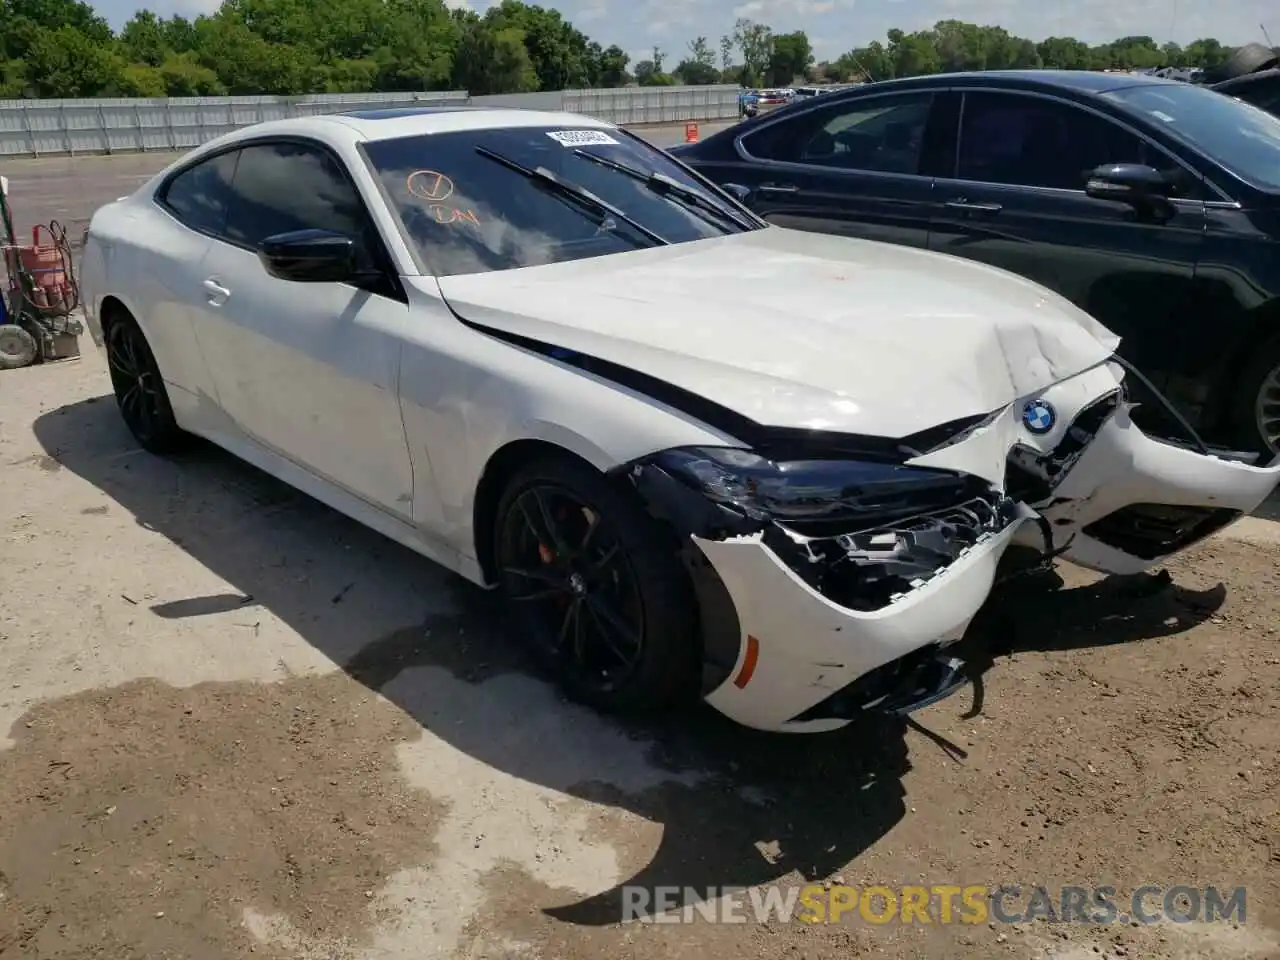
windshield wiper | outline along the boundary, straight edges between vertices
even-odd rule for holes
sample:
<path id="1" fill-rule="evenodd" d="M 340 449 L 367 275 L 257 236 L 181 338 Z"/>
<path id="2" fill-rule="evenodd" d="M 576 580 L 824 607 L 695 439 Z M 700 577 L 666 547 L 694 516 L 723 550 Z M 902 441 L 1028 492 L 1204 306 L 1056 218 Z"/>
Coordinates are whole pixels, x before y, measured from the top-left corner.
<path id="1" fill-rule="evenodd" d="M 656 245 L 669 245 L 668 241 L 658 234 L 644 226 L 628 215 L 584 188 L 564 180 L 544 167 L 531 168 L 494 151 L 478 146 L 475 151 L 480 155 L 524 176 L 557 197 L 566 201 L 581 211 L 586 212 L 602 226 L 610 218 L 623 223 Z"/>
<path id="2" fill-rule="evenodd" d="M 644 183 L 647 187 L 665 197 L 681 203 L 687 207 L 715 216 L 721 222 L 728 221 L 745 230 L 749 230 L 753 227 L 735 213 L 706 198 L 701 194 L 682 185 L 668 176 L 657 172 L 646 172 L 622 163 L 590 153 L 580 148 L 573 151 L 581 158 L 616 171 Z"/>

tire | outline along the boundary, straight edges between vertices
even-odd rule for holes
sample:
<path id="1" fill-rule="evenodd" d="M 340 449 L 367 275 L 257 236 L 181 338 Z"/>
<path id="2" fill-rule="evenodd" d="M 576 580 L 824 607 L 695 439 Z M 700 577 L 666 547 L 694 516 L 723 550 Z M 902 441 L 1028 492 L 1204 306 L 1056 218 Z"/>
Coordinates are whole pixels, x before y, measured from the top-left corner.
<path id="1" fill-rule="evenodd" d="M 569 698 L 608 714 L 650 714 L 692 697 L 697 688 L 701 660 L 698 639 L 698 620 L 692 585 L 678 555 L 676 542 L 643 508 L 591 467 L 566 457 L 548 457 L 525 465 L 509 480 L 497 504 L 493 549 L 498 581 L 518 629 L 532 641 L 534 655 L 552 673 Z M 558 536 L 547 536 L 546 516 L 553 518 Z M 593 562 L 603 555 L 613 558 L 592 572 Z M 619 618 L 632 628 L 630 634 L 613 627 Z M 542 542 L 557 539 L 564 550 Z M 566 564 L 562 554 L 580 554 Z M 615 643 L 603 642 L 605 628 Z"/>
<path id="2" fill-rule="evenodd" d="M 39 353 L 38 343 L 28 331 L 16 324 L 1 324 L 0 329 L 0 369 L 16 369 L 28 366 L 34 363 Z"/>
<path id="3" fill-rule="evenodd" d="M 1236 49 L 1220 67 L 1219 76 L 1224 80 L 1255 73 L 1276 66 L 1280 59 L 1272 49 L 1259 43 L 1250 43 Z"/>
<path id="4" fill-rule="evenodd" d="M 186 446 L 191 437 L 177 425 L 158 365 L 143 333 L 132 316 L 124 315 L 111 320 L 106 332 L 105 347 L 111 380 L 118 407 L 128 429 L 140 446 L 150 453 L 161 455 L 177 452 Z"/>
<path id="5" fill-rule="evenodd" d="M 1261 346 L 1242 373 L 1239 390 L 1230 413 L 1230 421 L 1237 445 L 1243 449 L 1260 453 L 1259 464 L 1265 464 L 1280 454 L 1280 336 Z"/>

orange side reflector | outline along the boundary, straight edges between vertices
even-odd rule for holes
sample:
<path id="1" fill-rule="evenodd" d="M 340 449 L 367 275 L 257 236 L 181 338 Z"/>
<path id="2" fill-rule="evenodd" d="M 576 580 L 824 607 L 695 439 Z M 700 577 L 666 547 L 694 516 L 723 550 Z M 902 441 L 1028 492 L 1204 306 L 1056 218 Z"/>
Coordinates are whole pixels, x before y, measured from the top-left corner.
<path id="1" fill-rule="evenodd" d="M 735 686 L 742 690 L 750 682 L 758 661 L 759 649 L 759 640 L 755 637 L 748 634 L 746 654 L 742 665 L 734 681 Z"/>

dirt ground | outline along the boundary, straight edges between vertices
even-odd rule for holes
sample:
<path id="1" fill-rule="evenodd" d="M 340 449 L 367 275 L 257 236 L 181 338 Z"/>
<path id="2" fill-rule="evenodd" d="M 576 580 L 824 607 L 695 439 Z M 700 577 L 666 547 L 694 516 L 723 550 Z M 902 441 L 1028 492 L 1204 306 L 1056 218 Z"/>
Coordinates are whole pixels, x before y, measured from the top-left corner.
<path id="1" fill-rule="evenodd" d="M 922 712 L 918 727 L 879 721 L 823 737 L 764 736 L 734 727 L 699 709 L 654 728 L 623 728 L 562 702 L 494 623 L 490 599 L 407 552 L 212 449 L 165 462 L 136 451 L 116 416 L 102 365 L 88 343 L 82 361 L 0 374 L 0 578 L 0 958 L 213 959 L 240 957 L 382 960 L 453 958 L 692 960 L 713 955 L 755 958 L 1209 958 L 1249 960 L 1280 955 L 1280 536 L 1258 519 L 1171 565 L 1172 580 L 1105 581 L 1071 568 L 1003 590 L 973 627 L 993 648 L 978 717 L 967 692 Z M 1248 887 L 1246 922 L 1092 926 L 1076 924 L 876 925 L 856 917 L 835 925 L 618 923 L 623 885 L 696 887 L 823 883 L 974 884 Z"/>

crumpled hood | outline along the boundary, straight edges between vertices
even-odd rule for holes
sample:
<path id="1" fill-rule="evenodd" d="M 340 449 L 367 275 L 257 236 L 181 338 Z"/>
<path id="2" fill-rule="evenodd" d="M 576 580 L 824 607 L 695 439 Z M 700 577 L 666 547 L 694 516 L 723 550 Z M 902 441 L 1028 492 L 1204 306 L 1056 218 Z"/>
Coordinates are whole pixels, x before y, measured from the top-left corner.
<path id="1" fill-rule="evenodd" d="M 1013 274 L 968 261 L 910 248 L 773 227 L 753 232 L 553 265 L 439 279 L 439 290 L 458 315 L 470 322 L 603 359 L 663 380 L 767 425 L 827 430 L 898 438 L 963 417 L 989 413 L 1106 361 L 1120 339 L 1063 298 Z"/>

